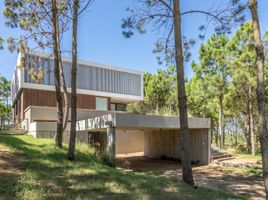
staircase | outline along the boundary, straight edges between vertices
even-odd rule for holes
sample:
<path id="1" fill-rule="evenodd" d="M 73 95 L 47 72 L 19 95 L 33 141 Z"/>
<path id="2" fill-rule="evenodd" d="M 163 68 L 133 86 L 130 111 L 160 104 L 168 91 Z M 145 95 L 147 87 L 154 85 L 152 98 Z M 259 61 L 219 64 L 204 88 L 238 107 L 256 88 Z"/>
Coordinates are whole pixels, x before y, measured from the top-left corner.
<path id="1" fill-rule="evenodd" d="M 220 162 L 222 161 L 234 159 L 234 157 L 230 154 L 223 150 L 216 147 L 211 147 L 211 159 L 212 163 L 214 161 Z"/>
<path id="2" fill-rule="evenodd" d="M 215 164 L 220 166 L 229 167 L 243 168 L 250 167 L 256 167 L 256 166 L 261 168 L 261 163 L 257 161 L 253 160 L 250 160 L 233 157 L 232 155 L 223 150 L 213 146 L 212 148 L 211 146 L 211 160 L 212 164 Z"/>

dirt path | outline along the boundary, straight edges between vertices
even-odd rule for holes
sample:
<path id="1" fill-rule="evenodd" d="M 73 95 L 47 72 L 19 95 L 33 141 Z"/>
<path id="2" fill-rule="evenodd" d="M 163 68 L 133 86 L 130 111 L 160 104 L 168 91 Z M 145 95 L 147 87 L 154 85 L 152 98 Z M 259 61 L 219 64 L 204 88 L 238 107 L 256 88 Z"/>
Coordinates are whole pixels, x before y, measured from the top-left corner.
<path id="1" fill-rule="evenodd" d="M 194 176 L 197 185 L 206 187 L 214 189 L 218 189 L 222 190 L 238 195 L 248 196 L 250 199 L 255 200 L 264 199 L 264 189 L 262 180 L 262 176 L 253 175 L 249 175 L 241 173 L 234 172 L 230 170 L 227 170 L 223 167 L 219 166 L 215 164 L 211 164 L 206 166 L 197 166 L 193 168 Z M 160 170 L 166 176 L 181 176 L 181 171 L 179 163 L 177 161 L 150 159 L 143 157 L 133 157 L 125 158 L 120 157 L 122 158 L 118 158 L 118 166 L 122 168 L 132 169 L 139 170 L 149 170 L 153 169 L 156 170 Z"/>

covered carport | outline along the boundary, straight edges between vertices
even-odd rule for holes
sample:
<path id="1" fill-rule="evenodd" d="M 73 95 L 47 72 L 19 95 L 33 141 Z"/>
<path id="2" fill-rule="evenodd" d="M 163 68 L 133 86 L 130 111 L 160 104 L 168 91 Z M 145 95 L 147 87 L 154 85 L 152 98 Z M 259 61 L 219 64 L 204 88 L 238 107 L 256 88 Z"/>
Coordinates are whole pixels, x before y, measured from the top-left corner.
<path id="1" fill-rule="evenodd" d="M 77 123 L 77 131 L 84 131 L 97 132 L 105 135 L 105 141 L 103 142 L 106 150 L 109 155 L 111 162 L 114 162 L 117 153 L 132 153 L 143 150 L 145 156 L 152 158 L 160 158 L 181 159 L 181 151 L 180 130 L 179 117 L 172 117 L 148 115 L 141 115 L 125 113 L 113 113 L 105 115 L 82 120 Z M 203 164 L 208 164 L 210 161 L 210 134 L 209 130 L 210 126 L 210 119 L 204 118 L 189 118 L 189 126 L 190 148 L 191 153 L 190 154 L 192 162 Z"/>

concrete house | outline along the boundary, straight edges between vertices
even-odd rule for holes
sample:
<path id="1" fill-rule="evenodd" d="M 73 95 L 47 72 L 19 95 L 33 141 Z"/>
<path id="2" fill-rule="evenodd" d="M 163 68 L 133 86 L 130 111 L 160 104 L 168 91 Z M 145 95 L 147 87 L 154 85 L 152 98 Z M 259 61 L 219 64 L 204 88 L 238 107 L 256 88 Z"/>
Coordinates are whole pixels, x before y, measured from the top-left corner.
<path id="1" fill-rule="evenodd" d="M 179 130 L 180 126 L 178 117 L 170 117 L 143 115 L 137 115 L 126 113 L 126 107 L 128 103 L 143 101 L 143 73 L 137 71 L 84 61 L 78 61 L 77 80 L 77 100 L 78 114 L 77 131 L 78 129 L 77 139 L 83 142 L 98 142 L 114 156 L 118 153 L 124 153 L 143 152 L 145 156 L 154 157 L 167 157 L 180 159 L 181 155 L 180 150 L 180 134 Z M 12 97 L 14 113 L 14 122 L 22 127 L 31 135 L 35 137 L 54 137 L 56 130 L 56 108 L 53 65 L 54 59 L 48 55 L 38 52 L 33 52 L 23 55 L 19 55 L 12 81 Z M 189 118 L 190 137 L 191 149 L 191 157 L 192 161 L 199 162 L 206 164 L 210 162 L 210 136 L 209 132 L 210 124 L 210 120 L 203 118 Z M 41 66 L 44 70 L 45 74 L 41 83 L 35 83 L 23 65 L 32 65 L 36 70 Z M 70 92 L 71 78 L 71 60 L 67 58 L 63 58 L 64 71 L 68 92 Z M 69 124 L 64 133 L 65 139 L 68 138 L 69 130 Z"/>

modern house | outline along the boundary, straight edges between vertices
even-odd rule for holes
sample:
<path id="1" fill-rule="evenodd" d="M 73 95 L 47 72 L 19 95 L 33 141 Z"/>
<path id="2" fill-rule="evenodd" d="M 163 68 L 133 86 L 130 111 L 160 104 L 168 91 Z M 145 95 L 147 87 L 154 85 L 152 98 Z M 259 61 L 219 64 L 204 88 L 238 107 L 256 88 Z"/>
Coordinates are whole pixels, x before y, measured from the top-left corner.
<path id="1" fill-rule="evenodd" d="M 110 154 L 123 153 L 144 152 L 144 155 L 152 157 L 167 157 L 180 159 L 181 155 L 180 150 L 180 126 L 178 117 L 170 117 L 143 115 L 137 115 L 126 113 L 126 104 L 134 102 L 139 102 L 143 101 L 143 73 L 137 71 L 84 61 L 78 61 L 77 80 L 77 98 L 78 116 L 77 131 L 78 129 L 77 139 L 84 142 L 97 142 L 109 149 Z M 29 134 L 35 137 L 54 137 L 56 130 L 56 122 L 57 118 L 56 107 L 53 64 L 54 60 L 49 55 L 37 52 L 33 52 L 23 55 L 19 55 L 16 68 L 14 72 L 12 83 L 12 97 L 14 112 L 14 122 L 21 125 Z M 189 122 L 191 145 L 192 148 L 191 157 L 193 161 L 205 164 L 209 163 L 210 159 L 210 136 L 209 132 L 210 124 L 210 119 L 201 118 L 190 118 Z M 29 65 L 33 66 L 37 72 L 40 66 L 45 72 L 42 82 L 36 83 L 33 81 L 29 73 L 24 67 Z M 68 92 L 70 92 L 71 76 L 71 60 L 67 58 L 63 58 L 64 71 Z M 65 133 L 65 138 L 68 138 L 69 126 L 67 126 Z"/>
<path id="2" fill-rule="evenodd" d="M 94 63 L 82 61 L 78 61 L 77 80 L 77 106 L 79 110 L 120 111 L 125 111 L 127 103 L 143 101 L 143 73 L 141 72 Z M 42 107 L 45 113 L 47 108 L 56 108 L 54 78 L 54 70 L 53 58 L 45 54 L 37 52 L 33 52 L 25 55 L 19 55 L 16 68 L 12 80 L 12 97 L 14 112 L 14 121 L 17 123 L 22 123 L 25 129 L 28 130 L 31 122 L 35 120 L 47 120 L 53 121 L 55 118 L 53 111 L 51 109 L 49 119 L 44 116 L 34 120 L 34 115 L 30 119 L 26 114 L 28 110 L 34 107 Z M 45 76 L 40 84 L 35 83 L 28 72 L 22 64 L 26 65 L 30 63 L 34 66 L 37 72 L 39 67 L 44 68 Z M 70 92 L 71 76 L 71 60 L 67 58 L 63 58 L 64 73 L 69 93 Z M 22 58 L 23 56 L 27 63 L 22 63 Z"/>

